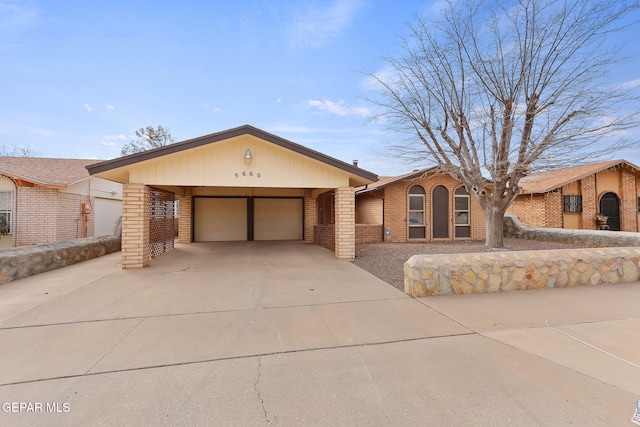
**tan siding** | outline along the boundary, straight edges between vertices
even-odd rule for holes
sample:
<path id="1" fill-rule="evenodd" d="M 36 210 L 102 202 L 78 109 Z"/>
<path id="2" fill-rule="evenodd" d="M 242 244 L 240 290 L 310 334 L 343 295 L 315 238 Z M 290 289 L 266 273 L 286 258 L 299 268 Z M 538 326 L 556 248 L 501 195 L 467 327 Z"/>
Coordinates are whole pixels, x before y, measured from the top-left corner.
<path id="1" fill-rule="evenodd" d="M 249 135 L 242 136 L 219 142 L 214 145 L 201 147 L 175 154 L 167 158 L 152 159 L 133 166 L 130 176 L 130 182 L 144 183 L 154 185 L 213 186 L 246 187 L 333 188 L 348 185 L 349 175 L 328 165 Z M 250 163 L 245 162 L 244 156 L 247 149 L 251 150 L 252 158 Z"/>

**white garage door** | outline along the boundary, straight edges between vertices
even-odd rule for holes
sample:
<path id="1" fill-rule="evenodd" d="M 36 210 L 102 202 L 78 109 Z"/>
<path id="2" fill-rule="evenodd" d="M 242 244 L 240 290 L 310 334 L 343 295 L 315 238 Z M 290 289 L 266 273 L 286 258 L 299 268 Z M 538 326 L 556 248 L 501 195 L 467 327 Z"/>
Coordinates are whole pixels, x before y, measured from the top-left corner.
<path id="1" fill-rule="evenodd" d="M 258 198 L 254 198 L 254 240 L 301 240 L 303 237 L 303 199 Z"/>
<path id="2" fill-rule="evenodd" d="M 243 198 L 194 198 L 194 241 L 238 241 L 247 240 L 247 199 Z"/>

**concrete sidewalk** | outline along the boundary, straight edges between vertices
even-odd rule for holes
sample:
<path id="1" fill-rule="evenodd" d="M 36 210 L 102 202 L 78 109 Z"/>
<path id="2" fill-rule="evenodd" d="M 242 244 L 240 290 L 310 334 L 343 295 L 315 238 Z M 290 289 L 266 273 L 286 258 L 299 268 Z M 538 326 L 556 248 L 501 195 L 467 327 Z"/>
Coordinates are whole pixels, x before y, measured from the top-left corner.
<path id="1" fill-rule="evenodd" d="M 181 245 L 142 270 L 119 270 L 119 253 L 0 286 L 0 403 L 42 403 L 42 412 L 14 412 L 0 406 L 0 425 L 283 425 L 567 425 L 628 425 L 640 393 L 640 370 L 544 326 L 546 320 L 560 330 L 635 363 L 640 363 L 640 285 L 413 299 L 322 248 L 302 242 L 243 242 Z M 57 404 L 60 412 L 47 412 L 46 403 Z"/>

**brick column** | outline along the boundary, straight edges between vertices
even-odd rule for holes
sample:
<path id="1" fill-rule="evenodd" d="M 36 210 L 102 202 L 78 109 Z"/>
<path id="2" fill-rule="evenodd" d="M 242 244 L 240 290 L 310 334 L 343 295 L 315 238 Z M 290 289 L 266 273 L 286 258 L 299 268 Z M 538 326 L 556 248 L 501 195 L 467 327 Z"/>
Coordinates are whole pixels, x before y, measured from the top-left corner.
<path id="1" fill-rule="evenodd" d="M 582 216 L 582 229 L 596 229 L 596 214 L 599 210 L 596 188 L 595 175 L 589 175 L 581 180 L 580 183 L 583 207 Z"/>
<path id="2" fill-rule="evenodd" d="M 317 199 L 313 197 L 312 190 L 308 189 L 304 189 L 304 240 L 310 242 L 314 241 L 314 226 L 317 225 Z"/>
<path id="3" fill-rule="evenodd" d="M 149 246 L 149 224 L 150 220 L 149 205 L 149 188 L 143 184 L 124 184 L 123 189 L 122 212 L 122 268 L 141 268 L 148 264 L 150 259 Z"/>
<path id="4" fill-rule="evenodd" d="M 563 228 L 563 196 L 561 192 L 557 190 L 545 194 L 545 205 L 546 209 L 545 216 L 545 227 L 550 228 Z"/>
<path id="5" fill-rule="evenodd" d="M 337 258 L 342 259 L 354 259 L 355 255 L 355 190 L 351 187 L 342 187 L 335 190 L 335 253 Z"/>
<path id="6" fill-rule="evenodd" d="M 192 196 L 193 192 L 193 188 L 183 188 L 183 194 L 179 198 L 179 232 L 178 239 L 179 243 L 192 243 L 192 206 L 193 200 Z"/>
<path id="7" fill-rule="evenodd" d="M 637 198 L 637 192 L 635 176 L 625 169 L 622 169 L 621 177 L 622 181 L 621 208 L 621 231 L 638 232 Z"/>

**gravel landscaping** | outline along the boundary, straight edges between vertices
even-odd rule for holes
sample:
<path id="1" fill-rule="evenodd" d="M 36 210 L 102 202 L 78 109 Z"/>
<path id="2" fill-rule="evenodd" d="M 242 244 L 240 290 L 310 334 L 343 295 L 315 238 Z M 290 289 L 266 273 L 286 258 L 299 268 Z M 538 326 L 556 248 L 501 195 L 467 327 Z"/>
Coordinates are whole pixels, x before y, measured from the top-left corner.
<path id="1" fill-rule="evenodd" d="M 485 252 L 489 251 L 482 241 L 458 241 L 454 242 L 444 242 L 420 244 L 408 243 L 388 243 L 356 245 L 356 256 L 353 263 L 400 290 L 404 292 L 404 280 L 403 265 L 411 256 L 419 254 L 439 254 Z M 550 242 L 545 242 L 522 239 L 504 238 L 505 250 L 518 251 L 532 250 L 569 249 L 583 246 Z"/>

